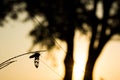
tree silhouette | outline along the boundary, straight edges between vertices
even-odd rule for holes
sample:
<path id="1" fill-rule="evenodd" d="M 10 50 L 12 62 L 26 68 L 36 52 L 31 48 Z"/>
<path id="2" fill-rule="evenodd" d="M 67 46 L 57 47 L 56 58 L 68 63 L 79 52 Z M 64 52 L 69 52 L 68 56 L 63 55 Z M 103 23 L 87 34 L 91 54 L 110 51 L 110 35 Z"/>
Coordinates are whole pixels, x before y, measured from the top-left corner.
<path id="1" fill-rule="evenodd" d="M 89 49 L 88 59 L 86 64 L 85 73 L 84 80 L 91 80 L 93 79 L 92 76 L 95 63 L 101 52 L 106 43 L 110 40 L 113 35 L 118 34 L 120 33 L 120 14 L 119 16 L 120 10 L 120 1 L 118 0 L 109 0 L 109 2 L 105 0 L 101 1 L 103 6 L 103 15 L 102 15 L 103 17 L 101 19 L 96 16 L 97 5 L 100 0 L 94 0 L 94 8 L 88 12 L 86 12 L 87 16 L 87 22 L 90 26 L 92 30 L 92 34 L 90 42 Z M 114 13 L 113 15 L 111 11 L 115 12 Z M 116 4 L 116 8 L 115 6 Z"/>
<path id="2" fill-rule="evenodd" d="M 45 6 L 45 8 L 41 7 L 43 8 L 41 9 L 45 17 L 48 22 L 49 25 L 46 28 L 43 24 L 39 24 L 31 33 L 32 36 L 35 36 L 35 43 L 42 42 L 44 43 L 44 40 L 46 44 L 47 42 L 48 48 L 51 48 L 52 45 L 53 47 L 54 42 L 54 38 L 58 38 L 67 42 L 67 52 L 66 57 L 64 61 L 65 65 L 65 74 L 66 72 L 64 79 L 64 80 L 68 80 L 72 79 L 71 76 L 72 78 L 73 62 L 73 42 L 75 26 L 75 21 L 77 17 L 76 16 L 75 7 L 76 9 L 75 3 L 76 5 L 75 1 L 71 0 L 67 0 L 65 1 L 61 0 L 55 1 L 56 0 L 52 1 L 48 2 L 50 1 L 43 1 L 43 4 L 48 6 Z M 30 10 L 31 12 L 31 9 L 27 9 Z M 30 8 L 29 6 L 28 8 Z M 51 44 L 52 42 L 53 44 Z"/>
<path id="3" fill-rule="evenodd" d="M 42 43 L 43 45 L 47 45 L 47 48 L 50 49 L 55 43 L 55 38 L 58 38 L 62 40 L 66 41 L 67 45 L 67 53 L 64 61 L 65 65 L 65 75 L 64 80 L 71 80 L 72 74 L 73 65 L 74 61 L 73 60 L 73 44 L 74 32 L 76 28 L 84 32 L 82 33 L 86 33 L 86 28 L 84 28 L 83 24 L 85 24 L 89 25 L 92 35 L 91 36 L 88 54 L 88 59 L 86 64 L 84 80 L 91 80 L 93 79 L 92 76 L 95 63 L 105 45 L 111 38 L 113 35 L 118 34 L 120 33 L 120 1 L 118 0 L 109 0 L 109 2 L 105 0 L 56 0 L 39 0 L 33 1 L 35 0 L 1 0 L 0 7 L 0 15 L 1 23 L 5 17 L 8 13 L 12 13 L 11 16 L 12 19 L 17 19 L 17 12 L 19 12 L 24 9 L 25 10 L 27 10 L 29 14 L 29 19 L 37 20 L 39 22 L 36 26 L 30 33 L 31 36 L 34 37 L 34 41 L 33 45 L 35 45 L 38 43 Z M 102 10 L 103 10 L 102 18 L 99 18 L 96 14 L 97 10 L 98 10 L 97 6 L 99 1 L 101 1 L 103 6 Z M 24 7 L 14 8 L 14 5 L 19 4 L 21 3 L 22 2 L 26 3 L 26 7 Z M 39 20 L 37 18 L 38 16 L 42 16 L 44 19 L 40 24 Z"/>
<path id="4" fill-rule="evenodd" d="M 9 10 L 6 9 L 4 10 L 1 9 L 1 11 L 7 13 L 5 14 L 3 13 L 4 16 L 6 16 L 8 12 L 9 12 L 13 13 L 11 17 L 14 19 L 18 18 L 17 17 L 17 11 L 16 9 L 12 9 L 14 8 L 13 5 L 17 3 L 17 4 L 21 2 L 25 2 L 27 4 L 27 8 L 26 9 L 29 13 L 30 14 L 30 18 L 34 18 L 36 14 L 43 14 L 45 17 L 48 24 L 47 26 L 43 25 L 43 22 L 42 24 L 38 24 L 35 28 L 30 34 L 30 35 L 35 36 L 35 39 L 34 44 L 41 42 L 46 43 L 47 43 L 48 49 L 54 45 L 53 37 L 61 39 L 66 41 L 67 43 L 68 48 L 66 57 L 64 63 L 65 63 L 65 67 L 66 71 L 65 72 L 66 74 L 64 79 L 66 80 L 70 80 L 72 76 L 73 62 L 73 40 L 75 27 L 76 25 L 74 24 L 78 22 L 75 22 L 76 18 L 76 10 L 75 12 L 76 6 L 76 1 L 70 0 L 62 1 L 64 0 L 57 0 L 59 1 L 53 0 L 35 0 L 37 1 L 29 0 L 19 0 L 21 1 L 13 0 L 5 0 L 7 1 L 2 1 L 2 4 L 4 4 L 0 6 L 5 7 L 6 7 L 10 6 L 10 10 L 8 7 Z"/>

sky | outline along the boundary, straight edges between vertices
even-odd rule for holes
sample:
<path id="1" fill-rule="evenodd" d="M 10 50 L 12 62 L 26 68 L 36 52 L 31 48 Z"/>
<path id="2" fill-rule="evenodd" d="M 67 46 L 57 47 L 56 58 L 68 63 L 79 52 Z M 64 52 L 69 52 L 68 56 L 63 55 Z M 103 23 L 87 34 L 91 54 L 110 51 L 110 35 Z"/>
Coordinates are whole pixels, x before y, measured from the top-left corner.
<path id="1" fill-rule="evenodd" d="M 3 80 L 62 80 L 62 79 L 64 75 L 64 67 L 63 62 L 65 54 L 66 47 L 66 43 L 56 39 L 56 40 L 58 43 L 52 50 L 48 52 L 49 51 L 43 52 L 45 53 L 41 55 L 40 60 L 39 69 L 35 68 L 34 64 L 33 59 L 29 59 L 30 54 L 16 59 L 14 59 L 18 61 L 16 62 L 15 62 L 4 68 L 0 70 L 0 79 Z M 28 51 L 32 44 L 32 38 L 28 35 L 30 30 L 31 31 L 34 27 L 32 26 L 34 25 L 32 21 L 23 22 L 10 20 L 8 24 L 7 22 L 4 26 L 5 27 L 0 27 L 0 63 L 12 57 L 28 52 Z M 120 41 L 110 40 L 106 45 L 103 50 L 101 54 L 96 63 L 94 71 L 94 80 L 120 80 L 120 75 L 119 77 L 120 72 L 120 68 L 119 70 L 120 65 L 119 60 L 120 62 Z M 82 80 L 82 77 L 84 73 L 84 69 L 85 63 L 87 56 L 89 42 L 88 37 L 84 36 L 83 35 L 82 37 L 80 32 L 76 30 L 75 37 L 74 57 L 75 63 L 74 67 L 73 80 Z M 33 50 L 33 51 L 40 50 L 42 49 L 38 44 Z M 62 49 L 60 48 L 59 43 L 62 47 Z M 8 18 L 7 18 L 8 20 L 10 19 Z"/>
<path id="2" fill-rule="evenodd" d="M 57 64 L 52 64 L 53 60 L 55 60 L 52 56 L 56 53 L 54 52 L 56 51 L 53 50 L 49 51 L 49 55 L 47 51 L 43 54 L 45 55 L 41 55 L 39 67 L 37 70 L 34 65 L 34 60 L 29 58 L 30 55 L 26 55 L 19 58 L 13 60 L 17 60 L 17 62 L 15 62 L 6 67 L 1 70 L 0 71 L 0 79 L 3 80 L 41 80 L 39 79 L 46 80 L 61 80 L 63 77 L 63 70 L 65 69 L 60 70 L 59 68 L 60 67 L 65 67 L 61 64 L 59 63 L 61 62 L 60 60 L 56 60 L 57 62 Z M 0 27 L 0 63 L 1 63 L 6 60 L 12 57 L 28 52 L 28 51 L 32 45 L 32 41 L 33 41 L 31 37 L 29 36 L 29 32 L 34 28 L 33 25 L 34 25 L 32 21 L 28 21 L 24 23 L 23 22 L 15 21 L 10 20 L 9 23 L 5 24 L 4 27 Z M 33 51 L 44 50 L 39 48 L 41 47 L 37 46 L 33 49 Z M 56 52 L 59 54 L 63 50 L 60 50 Z M 56 67 L 54 66 L 58 64 L 60 66 L 58 67 Z M 62 45 L 64 42 L 60 44 Z M 48 57 L 51 56 L 50 58 Z M 62 60 L 62 57 L 61 58 Z"/>

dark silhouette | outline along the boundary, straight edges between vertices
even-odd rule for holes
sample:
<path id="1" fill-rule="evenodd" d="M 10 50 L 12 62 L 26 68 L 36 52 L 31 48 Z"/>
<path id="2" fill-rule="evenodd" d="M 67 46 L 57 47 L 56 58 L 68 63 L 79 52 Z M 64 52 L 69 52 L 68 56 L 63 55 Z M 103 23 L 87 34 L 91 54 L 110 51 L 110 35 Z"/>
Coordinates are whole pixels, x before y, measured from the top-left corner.
<path id="1" fill-rule="evenodd" d="M 118 0 L 109 0 L 109 2 L 105 0 L 101 1 L 103 5 L 103 15 L 102 19 L 100 19 L 96 16 L 97 4 L 100 1 L 98 0 L 94 0 L 94 9 L 89 12 L 86 13 L 88 18 L 87 19 L 87 23 L 90 25 L 92 30 L 92 34 L 89 47 L 89 53 L 87 63 L 86 62 L 85 75 L 84 80 L 91 80 L 93 79 L 92 76 L 95 63 L 101 52 L 107 42 L 111 39 L 113 35 L 118 34 L 120 33 L 120 13 L 119 15 L 120 11 L 120 1 Z M 111 10 L 115 10 L 114 13 L 116 14 L 111 15 L 110 12 Z M 115 5 L 118 7 L 114 7 L 113 9 L 113 5 Z M 99 26 L 100 25 L 102 26 Z"/>
<path id="2" fill-rule="evenodd" d="M 9 61 L 3 64 L 1 62 L 0 67 L 0 69 L 2 69 L 6 67 L 12 63 L 17 61 L 14 61 L 16 60 L 12 61 Z"/>
<path id="3" fill-rule="evenodd" d="M 39 13 L 40 11 L 45 17 L 48 23 L 48 26 L 47 27 L 42 24 L 40 24 L 29 34 L 34 37 L 35 37 L 34 45 L 35 44 L 41 42 L 43 42 L 43 44 L 48 45 L 48 49 L 52 47 L 54 44 L 54 39 L 57 38 L 58 38 L 67 42 L 67 46 L 68 48 L 65 60 L 64 59 L 65 67 L 65 74 L 66 72 L 64 79 L 65 80 L 70 80 L 72 78 L 73 66 L 73 40 L 75 27 L 76 25 L 75 26 L 75 21 L 77 17 L 76 16 L 75 7 L 76 9 L 75 3 L 76 5 L 75 1 L 71 0 L 65 0 L 67 1 L 60 0 L 56 0 L 58 1 L 54 0 L 50 1 L 46 0 L 42 1 L 42 0 L 41 1 L 37 2 L 41 4 L 38 9 L 39 11 L 40 9 Z M 33 11 L 31 11 L 33 7 L 29 7 L 30 6 L 33 5 L 33 2 L 32 1 L 29 0 L 27 3 L 29 3 L 28 9 L 27 7 L 27 9 L 31 14 L 31 12 L 33 13 Z M 31 15 L 34 16 L 32 13 Z M 35 5 L 37 5 L 36 2 Z M 32 2 L 32 4 L 31 4 L 31 1 Z"/>
<path id="4" fill-rule="evenodd" d="M 34 18 L 36 14 L 43 14 L 45 16 L 46 20 L 47 21 L 49 25 L 46 27 L 42 24 L 40 24 L 37 26 L 35 28 L 30 34 L 31 36 L 35 36 L 35 38 L 34 45 L 40 42 L 44 42 L 42 43 L 48 45 L 48 49 L 50 49 L 50 47 L 54 45 L 54 40 L 53 42 L 54 37 L 57 38 L 61 39 L 66 41 L 67 43 L 68 48 L 66 57 L 64 62 L 65 64 L 65 70 L 66 68 L 65 75 L 65 80 L 70 80 L 72 76 L 73 64 L 73 41 L 75 26 L 78 26 L 75 24 L 79 24 L 79 22 L 77 22 L 77 17 L 76 8 L 77 2 L 72 0 L 65 0 L 67 1 L 61 0 L 43 0 L 35 0 L 37 1 L 29 0 L 23 0 L 27 5 L 26 11 L 27 10 L 29 12 L 30 16 L 30 18 Z M 10 5 L 14 5 L 14 2 L 19 3 L 23 1 L 21 0 L 20 1 L 14 0 L 16 1 L 9 0 L 5 0 L 7 1 L 2 1 L 3 5 L 2 7 L 11 6 L 10 9 L 10 10 L 5 9 L 5 11 L 3 10 L 0 12 L 9 12 L 14 13 L 11 18 L 16 19 L 17 19 L 17 13 L 11 8 L 14 8 Z"/>
<path id="5" fill-rule="evenodd" d="M 44 52 L 47 50 L 42 50 L 40 51 L 34 51 L 25 53 L 18 55 L 6 60 L 7 61 L 5 61 L 1 63 L 0 64 L 0 69 L 2 69 L 7 66 L 14 62 L 18 61 L 13 59 L 15 59 L 22 56 L 30 54 L 33 54 L 29 57 L 31 58 L 34 58 L 35 56 L 35 67 L 38 68 L 39 64 L 39 57 L 41 54 L 41 52 Z M 43 54 L 44 53 L 42 53 L 42 54 Z"/>
<path id="6" fill-rule="evenodd" d="M 28 58 L 34 58 L 34 64 L 37 69 L 39 65 L 39 60 L 40 54 L 37 52 L 35 53 Z"/>
<path id="7" fill-rule="evenodd" d="M 86 33 L 87 30 L 84 28 L 83 24 L 88 24 L 92 34 L 90 41 L 89 49 L 88 54 L 89 52 L 88 59 L 86 64 L 84 80 L 92 80 L 92 76 L 95 63 L 105 45 L 111 38 L 113 35 L 118 34 L 120 33 L 120 1 L 118 0 L 108 0 L 110 1 L 104 0 L 35 0 L 37 1 L 31 0 L 2 0 L 0 4 L 0 15 L 1 23 L 4 18 L 9 12 L 12 13 L 11 18 L 16 19 L 17 19 L 17 11 L 21 11 L 21 8 L 15 9 L 13 9 L 13 5 L 16 4 L 18 4 L 22 2 L 26 3 L 27 7 L 24 8 L 30 13 L 28 14 L 30 14 L 28 19 L 36 19 L 36 17 L 35 16 L 39 14 L 43 16 L 45 20 L 41 23 L 40 23 L 30 32 L 30 36 L 34 37 L 34 41 L 33 45 L 35 45 L 39 43 L 43 43 L 41 44 L 46 45 L 49 50 L 55 43 L 55 38 L 58 38 L 62 40 L 66 41 L 67 45 L 67 52 L 66 57 L 64 61 L 65 65 L 65 75 L 64 80 L 71 80 L 72 74 L 73 70 L 72 72 L 74 62 L 73 61 L 73 43 L 74 33 L 75 29 L 78 29 L 84 33 Z M 103 6 L 103 11 L 102 18 L 99 18 L 96 14 L 97 9 L 97 5 L 99 1 L 101 1 Z M 114 5 L 114 4 L 118 6 L 116 8 Z M 48 24 L 45 24 L 45 22 L 48 22 Z M 92 6 L 92 8 L 89 7 Z"/>

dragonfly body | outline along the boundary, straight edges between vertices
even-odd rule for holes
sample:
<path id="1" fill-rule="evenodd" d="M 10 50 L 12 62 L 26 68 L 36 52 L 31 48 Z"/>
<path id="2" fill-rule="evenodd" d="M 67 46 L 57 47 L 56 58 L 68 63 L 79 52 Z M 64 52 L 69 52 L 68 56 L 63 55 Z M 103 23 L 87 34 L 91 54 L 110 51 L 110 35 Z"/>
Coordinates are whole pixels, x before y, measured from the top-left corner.
<path id="1" fill-rule="evenodd" d="M 34 64 L 37 69 L 39 66 L 39 58 L 40 54 L 37 52 L 35 53 L 34 54 L 30 56 L 30 58 L 34 58 Z"/>

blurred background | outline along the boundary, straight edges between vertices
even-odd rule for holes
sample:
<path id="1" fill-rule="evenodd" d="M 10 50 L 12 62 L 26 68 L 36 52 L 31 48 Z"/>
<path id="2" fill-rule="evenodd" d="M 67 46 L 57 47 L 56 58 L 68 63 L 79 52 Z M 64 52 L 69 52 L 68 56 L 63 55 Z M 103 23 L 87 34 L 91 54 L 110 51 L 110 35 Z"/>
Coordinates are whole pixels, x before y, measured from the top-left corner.
<path id="1" fill-rule="evenodd" d="M 114 5 L 119 4 L 119 0 L 115 0 L 116 2 L 115 4 L 114 0 L 109 0 L 112 2 L 107 4 L 105 0 L 105 2 L 100 0 L 96 1 L 97 0 L 85 0 L 87 1 L 79 0 L 83 3 L 78 5 L 82 5 L 82 6 L 77 7 L 77 12 L 75 13 L 71 13 L 75 10 L 74 9 L 70 9 L 65 6 L 61 8 L 61 4 L 65 3 L 64 2 L 59 4 L 60 5 L 58 9 L 55 8 L 56 5 L 54 0 L 53 1 L 54 4 L 51 2 L 49 6 L 45 7 L 45 4 L 40 4 L 41 6 L 30 7 L 32 4 L 28 1 L 28 5 L 22 2 L 23 3 L 18 2 L 16 6 L 16 3 L 15 5 L 11 3 L 8 1 L 12 1 L 12 0 L 7 0 L 3 3 L 7 5 L 7 1 L 12 5 L 13 5 L 12 10 L 8 10 L 8 12 L 3 12 L 8 14 L 4 16 L 0 17 L 1 24 L 0 31 L 0 63 L 8 59 L 21 54 L 31 51 L 48 50 L 45 52 L 41 52 L 41 54 L 39 62 L 39 67 L 36 69 L 34 65 L 34 59 L 30 59 L 28 55 L 22 56 L 13 60 L 17 60 L 17 61 L 2 69 L 0 69 L 0 79 L 3 80 L 58 80 L 63 80 L 65 75 L 65 68 L 64 61 L 66 58 L 67 54 L 66 54 L 68 51 L 69 35 L 72 36 L 71 31 L 74 31 L 73 42 L 73 57 L 74 63 L 73 67 L 72 80 L 83 80 L 83 78 L 86 72 L 85 73 L 86 67 L 86 63 L 90 54 L 90 48 L 94 53 L 101 53 L 98 56 L 94 65 L 93 76 L 93 80 L 120 80 L 120 68 L 119 70 L 120 64 L 119 62 L 120 58 L 120 36 L 118 35 L 120 31 L 119 20 L 120 15 L 119 14 L 120 10 L 120 6 L 118 5 L 117 7 Z M 109 4 L 113 5 L 113 9 L 110 8 L 111 12 L 109 17 L 107 14 L 107 10 L 105 15 L 105 12 L 106 8 L 105 4 L 109 6 Z M 92 44 L 93 34 L 96 34 L 96 37 L 93 44 Z M 103 44 L 102 50 L 99 52 L 99 44 Z M 44 13 L 44 14 L 38 13 L 41 12 L 37 9 L 42 7 L 44 9 L 40 11 Z M 69 17 L 70 15 L 75 14 L 79 14 L 77 13 L 81 14 L 76 17 L 76 16 Z M 5 9 L 3 10 L 7 10 L 6 7 L 2 6 L 0 10 Z M 86 5 L 86 11 L 84 14 L 84 10 L 83 5 Z M 64 10 L 59 13 L 59 10 L 58 13 L 56 9 Z M 70 30 L 68 26 L 72 25 L 75 24 L 72 28 L 71 27 Z M 67 6 L 71 8 L 70 6 L 73 4 L 68 4 Z M 83 27 L 79 27 L 73 28 L 75 26 L 81 26 Z M 28 6 L 29 7 L 26 11 L 26 6 Z M 50 38 L 52 34 L 52 36 L 54 39 Z M 63 1 L 59 0 L 58 3 Z M 109 36 L 111 37 L 107 39 L 108 35 Z M 26 2 L 27 4 L 27 0 L 23 0 Z M 104 11 L 103 9 L 103 5 L 105 9 Z M 50 11 L 49 11 L 48 7 L 50 7 Z M 13 2 L 17 2 L 16 0 L 15 1 L 13 0 L 13 1 Z M 71 24 L 71 22 L 75 22 L 74 21 L 76 22 Z M 91 45 L 93 45 L 93 48 L 90 46 Z M 35 9 L 34 13 L 32 11 Z M 106 34 L 101 34 L 103 32 Z M 52 5 L 55 5 L 51 7 L 50 6 Z M 33 4 L 35 5 L 37 2 Z M 113 10 L 117 9 L 117 11 Z M 51 35 L 49 35 L 50 32 Z M 18 10 L 20 9 L 21 11 Z M 66 12 L 64 11 L 67 10 Z M 45 19 L 47 18 L 48 20 Z"/>

